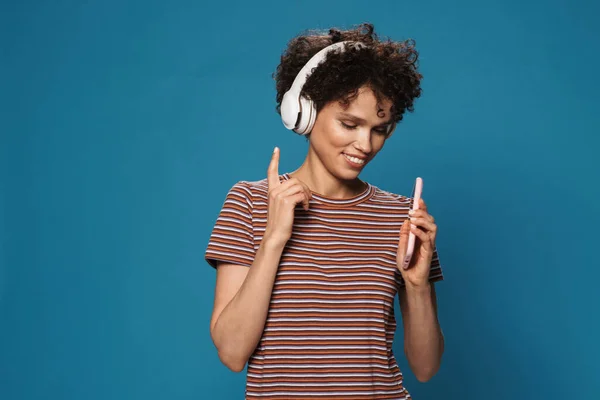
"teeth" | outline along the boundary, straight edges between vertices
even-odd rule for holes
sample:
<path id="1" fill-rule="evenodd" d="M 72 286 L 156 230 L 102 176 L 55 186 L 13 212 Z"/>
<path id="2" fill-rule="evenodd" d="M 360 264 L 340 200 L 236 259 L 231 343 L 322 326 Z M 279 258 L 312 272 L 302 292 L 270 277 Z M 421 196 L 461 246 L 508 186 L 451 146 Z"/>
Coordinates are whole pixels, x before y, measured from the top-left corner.
<path id="1" fill-rule="evenodd" d="M 364 164 L 364 160 L 344 154 L 347 159 L 354 163 L 359 164 Z"/>

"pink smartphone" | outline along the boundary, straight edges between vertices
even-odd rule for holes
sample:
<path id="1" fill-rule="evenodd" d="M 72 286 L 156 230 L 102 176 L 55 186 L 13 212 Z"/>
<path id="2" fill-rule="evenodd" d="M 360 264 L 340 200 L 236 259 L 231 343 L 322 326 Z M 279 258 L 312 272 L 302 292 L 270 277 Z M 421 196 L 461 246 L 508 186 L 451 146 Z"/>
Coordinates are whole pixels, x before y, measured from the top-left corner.
<path id="1" fill-rule="evenodd" d="M 423 188 L 423 181 L 421 177 L 417 177 L 414 185 L 412 194 L 413 202 L 412 209 L 415 210 L 419 208 L 419 201 L 421 197 Z M 408 245 L 403 267 L 407 268 L 411 260 L 414 250 L 416 237 L 412 231 L 409 234 Z"/>

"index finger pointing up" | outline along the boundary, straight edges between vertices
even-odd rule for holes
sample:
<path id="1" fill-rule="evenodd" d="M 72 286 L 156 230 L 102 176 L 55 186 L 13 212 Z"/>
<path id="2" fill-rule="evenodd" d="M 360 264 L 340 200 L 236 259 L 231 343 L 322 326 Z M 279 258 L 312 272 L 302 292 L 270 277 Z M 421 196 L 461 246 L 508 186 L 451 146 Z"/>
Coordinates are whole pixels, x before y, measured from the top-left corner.
<path id="1" fill-rule="evenodd" d="M 267 180 L 269 189 L 273 189 L 280 184 L 279 177 L 278 169 L 279 161 L 279 154 L 280 152 L 278 147 L 275 147 L 268 169 L 267 176 Z"/>

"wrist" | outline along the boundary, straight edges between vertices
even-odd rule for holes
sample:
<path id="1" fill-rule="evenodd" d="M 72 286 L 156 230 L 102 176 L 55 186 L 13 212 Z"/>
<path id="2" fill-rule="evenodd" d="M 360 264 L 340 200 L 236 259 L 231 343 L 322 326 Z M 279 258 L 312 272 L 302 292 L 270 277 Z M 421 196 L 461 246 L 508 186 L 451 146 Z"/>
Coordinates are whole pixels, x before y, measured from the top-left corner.
<path id="1" fill-rule="evenodd" d="M 285 246 L 287 242 L 287 239 L 278 237 L 266 231 L 262 241 L 261 246 L 270 251 L 282 251 Z"/>
<path id="2" fill-rule="evenodd" d="M 425 296 L 425 295 L 429 296 L 431 292 L 431 282 L 427 281 L 421 284 L 414 284 L 407 281 L 406 283 L 405 281 L 405 286 L 407 294 L 415 296 Z"/>

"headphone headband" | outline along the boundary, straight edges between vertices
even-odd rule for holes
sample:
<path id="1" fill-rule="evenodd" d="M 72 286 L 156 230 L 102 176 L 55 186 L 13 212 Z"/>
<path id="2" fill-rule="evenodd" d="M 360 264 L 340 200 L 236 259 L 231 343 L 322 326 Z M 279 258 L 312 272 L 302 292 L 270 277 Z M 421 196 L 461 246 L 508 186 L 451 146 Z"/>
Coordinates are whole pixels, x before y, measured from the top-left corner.
<path id="1" fill-rule="evenodd" d="M 354 43 L 356 49 L 367 47 L 360 42 L 342 41 L 330 45 L 322 49 L 318 52 L 304 65 L 295 78 L 289 91 L 296 93 L 299 95 L 307 79 L 312 73 L 313 68 L 316 68 L 320 63 L 326 59 L 328 53 L 340 49 L 345 50 L 345 44 L 350 43 Z"/>

